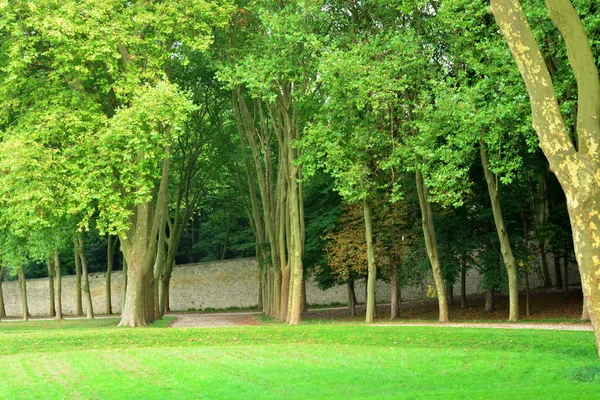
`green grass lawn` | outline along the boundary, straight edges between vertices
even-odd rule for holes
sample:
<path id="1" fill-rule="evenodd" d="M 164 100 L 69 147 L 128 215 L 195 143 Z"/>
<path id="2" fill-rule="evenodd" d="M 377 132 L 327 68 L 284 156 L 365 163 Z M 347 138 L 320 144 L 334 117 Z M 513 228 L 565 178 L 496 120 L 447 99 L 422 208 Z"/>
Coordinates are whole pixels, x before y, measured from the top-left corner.
<path id="1" fill-rule="evenodd" d="M 175 398 L 270 399 L 394 398 L 407 399 L 536 399 L 591 399 L 600 397 L 600 365 L 592 332 L 569 332 L 386 326 L 345 325 L 267 326 L 211 329 L 175 329 L 156 327 L 140 329 L 116 328 L 117 319 L 0 324 L 0 399 L 32 398 L 157 399 Z"/>

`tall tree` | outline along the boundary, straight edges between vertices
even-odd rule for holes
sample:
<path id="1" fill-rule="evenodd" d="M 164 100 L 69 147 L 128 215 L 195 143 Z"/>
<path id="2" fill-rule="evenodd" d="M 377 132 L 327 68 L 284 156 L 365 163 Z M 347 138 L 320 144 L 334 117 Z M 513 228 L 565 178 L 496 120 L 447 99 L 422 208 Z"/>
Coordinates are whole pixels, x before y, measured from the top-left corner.
<path id="1" fill-rule="evenodd" d="M 576 143 L 572 140 L 561 111 L 550 73 L 519 1 L 513 0 L 492 0 L 491 9 L 511 51 L 527 87 L 531 104 L 534 128 L 538 135 L 541 148 L 548 159 L 550 167 L 560 182 L 566 195 L 576 255 L 582 280 L 582 286 L 600 353 L 600 279 L 599 232 L 600 227 L 599 196 L 600 183 L 599 174 L 600 155 L 597 150 L 600 138 L 600 81 L 597 68 L 588 37 L 579 16 L 569 0 L 545 0 L 549 15 L 564 39 L 571 67 L 576 79 L 578 96 L 577 106 Z"/>

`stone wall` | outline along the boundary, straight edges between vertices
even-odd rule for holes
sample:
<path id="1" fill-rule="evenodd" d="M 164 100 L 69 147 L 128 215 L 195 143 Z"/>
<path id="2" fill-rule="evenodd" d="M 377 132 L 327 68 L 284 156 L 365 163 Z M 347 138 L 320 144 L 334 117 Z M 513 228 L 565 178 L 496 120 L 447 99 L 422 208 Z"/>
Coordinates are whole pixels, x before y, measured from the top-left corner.
<path id="1" fill-rule="evenodd" d="M 173 311 L 210 308 L 217 309 L 232 307 L 251 307 L 257 305 L 259 279 L 258 268 L 254 258 L 247 258 L 215 262 L 177 266 L 174 270 L 171 282 L 170 305 Z M 48 278 L 28 280 L 27 285 L 29 308 L 32 315 L 47 315 L 49 310 L 49 294 Z M 347 303 L 347 286 L 336 287 L 323 291 L 310 279 L 307 283 L 307 297 L 309 304 Z M 22 311 L 17 281 L 2 282 L 7 316 L 20 316 Z M 102 315 L 105 311 L 105 273 L 90 274 L 90 286 L 95 312 Z M 64 276 L 62 280 L 63 284 L 63 312 L 67 315 L 75 313 L 75 276 Z M 121 311 L 122 272 L 112 273 L 112 296 L 113 312 L 117 313 Z M 422 286 L 401 289 L 403 300 L 417 300 L 426 298 L 427 286 Z M 467 294 L 482 292 L 479 287 L 480 275 L 475 271 L 470 271 L 467 276 Z M 388 283 L 378 281 L 376 285 L 377 302 L 388 302 L 390 297 L 390 287 Z M 364 301 L 365 293 L 364 280 L 356 283 L 356 294 L 359 302 Z M 569 272 L 569 284 L 574 285 L 579 284 L 579 274 L 575 265 Z M 540 282 L 536 275 L 531 274 L 531 288 L 540 287 Z M 460 294 L 460 283 L 455 288 L 455 295 Z M 84 299 L 83 303 L 84 311 L 86 307 Z"/>

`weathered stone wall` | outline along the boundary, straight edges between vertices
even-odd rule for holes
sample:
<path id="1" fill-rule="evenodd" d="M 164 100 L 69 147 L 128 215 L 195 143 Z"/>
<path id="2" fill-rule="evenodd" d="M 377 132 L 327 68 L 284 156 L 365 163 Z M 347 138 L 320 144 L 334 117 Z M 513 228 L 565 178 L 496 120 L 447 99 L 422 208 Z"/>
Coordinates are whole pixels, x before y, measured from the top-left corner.
<path id="1" fill-rule="evenodd" d="M 173 311 L 196 309 L 238 307 L 249 307 L 257 305 L 259 279 L 258 268 L 254 258 L 246 258 L 215 262 L 177 266 L 174 270 L 171 282 L 170 305 Z M 34 279 L 27 282 L 29 308 L 32 315 L 47 315 L 49 310 L 49 287 L 47 279 Z M 307 300 L 311 304 L 347 303 L 347 286 L 334 287 L 323 292 L 310 279 L 307 283 Z M 105 312 L 105 273 L 90 274 L 90 288 L 95 312 L 101 314 Z M 7 316 L 21 316 L 21 304 L 17 281 L 2 282 Z M 63 284 L 63 311 L 66 315 L 75 313 L 75 276 L 66 276 L 62 278 Z M 113 312 L 119 313 L 121 309 L 122 272 L 112 273 L 112 296 Z M 418 300 L 426 297 L 427 286 L 421 286 L 402 289 L 402 300 Z M 479 287 L 480 275 L 475 271 L 470 271 L 467 277 L 467 294 L 481 292 Z M 377 282 L 376 287 L 377 302 L 387 302 L 390 297 L 390 284 L 383 282 Z M 580 281 L 578 271 L 574 265 L 569 272 L 569 282 L 572 286 Z M 364 301 L 365 293 L 364 281 L 356 283 L 356 294 L 359 301 Z M 536 275 L 531 274 L 531 288 L 541 286 Z M 460 294 L 460 283 L 455 288 L 455 295 Z M 84 313 L 86 307 L 83 300 Z"/>

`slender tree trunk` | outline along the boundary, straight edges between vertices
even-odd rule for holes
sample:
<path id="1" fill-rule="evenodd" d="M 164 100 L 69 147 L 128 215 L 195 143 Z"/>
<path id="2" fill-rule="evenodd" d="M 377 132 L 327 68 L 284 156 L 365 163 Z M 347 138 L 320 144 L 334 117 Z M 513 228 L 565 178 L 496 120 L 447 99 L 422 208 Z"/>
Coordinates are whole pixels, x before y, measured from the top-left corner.
<path id="1" fill-rule="evenodd" d="M 422 174 L 417 171 L 416 174 L 417 188 L 422 217 L 422 222 L 424 237 L 428 255 L 432 269 L 438 299 L 439 309 L 439 322 L 445 323 L 449 321 L 449 316 L 445 282 L 442 274 L 441 269 L 433 220 L 431 206 L 428 200 L 428 190 L 423 180 Z"/>
<path id="2" fill-rule="evenodd" d="M 538 249 L 540 253 L 543 280 L 544 288 L 552 288 L 553 284 L 552 283 L 549 267 L 547 259 L 546 248 L 544 240 L 540 240 L 538 243 Z"/>
<path id="3" fill-rule="evenodd" d="M 48 279 L 49 283 L 49 311 L 48 316 L 52 317 L 56 316 L 55 303 L 54 279 L 54 267 L 53 262 L 51 256 L 47 260 Z"/>
<path id="4" fill-rule="evenodd" d="M 62 279 L 61 270 L 60 257 L 58 248 L 55 248 L 54 253 L 54 262 L 56 281 L 56 319 L 63 319 L 62 308 Z"/>
<path id="5" fill-rule="evenodd" d="M 563 256 L 563 267 L 564 271 L 563 284 L 563 297 L 565 300 L 568 299 L 569 295 L 569 276 L 568 271 L 568 256 L 566 252 Z"/>
<path id="6" fill-rule="evenodd" d="M 303 313 L 308 312 L 308 304 L 306 290 L 306 281 L 307 280 L 303 279 L 302 288 L 302 311 Z"/>
<path id="7" fill-rule="evenodd" d="M 26 280 L 23 268 L 23 266 L 19 266 L 17 270 L 20 292 L 22 308 L 22 318 L 25 322 L 29 319 L 29 315 L 27 295 Z"/>
<path id="8" fill-rule="evenodd" d="M 83 316 L 82 299 L 81 276 L 81 265 L 79 253 L 78 248 L 77 240 L 78 239 L 74 238 L 74 250 L 75 268 L 76 276 L 75 280 L 76 286 L 75 290 L 76 298 L 76 316 Z"/>
<path id="9" fill-rule="evenodd" d="M 354 282 L 353 280 L 349 280 L 347 284 L 348 294 L 348 305 L 350 312 L 352 316 L 356 316 L 356 304 L 357 304 L 354 286 Z"/>
<path id="10" fill-rule="evenodd" d="M 106 315 L 112 315 L 112 296 L 111 283 L 113 267 L 114 260 L 114 256 L 117 240 L 115 236 L 108 235 L 107 240 L 107 270 L 105 282 L 105 311 Z"/>
<path id="11" fill-rule="evenodd" d="M 563 289 L 564 284 L 563 283 L 562 271 L 561 264 L 561 257 L 557 252 L 553 251 L 553 259 L 555 275 L 556 287 L 558 289 Z"/>
<path id="12" fill-rule="evenodd" d="M 4 276 L 4 266 L 0 266 L 0 319 L 6 317 L 6 314 L 4 300 L 2 286 L 4 284 L 2 284 Z"/>
<path id="13" fill-rule="evenodd" d="M 391 263 L 391 310 L 390 319 L 397 319 L 399 316 L 399 311 L 400 297 L 399 292 L 397 272 L 398 266 L 396 257 L 394 255 L 390 255 Z"/>
<path id="14" fill-rule="evenodd" d="M 484 312 L 488 312 L 490 313 L 494 311 L 495 311 L 494 300 L 494 293 L 493 289 L 488 289 L 486 292 L 485 303 Z"/>
<path id="15" fill-rule="evenodd" d="M 463 255 L 461 261 L 461 307 L 462 309 L 466 308 L 466 301 L 467 303 L 466 294 L 466 277 L 467 273 L 466 256 Z"/>
<path id="16" fill-rule="evenodd" d="M 525 273 L 526 287 L 525 286 L 526 303 L 526 316 L 529 317 L 530 315 L 530 290 L 529 273 L 527 270 Z"/>
<path id="17" fill-rule="evenodd" d="M 447 296 L 447 303 L 451 306 L 455 305 L 454 304 L 454 300 L 453 289 L 454 289 L 453 285 L 448 285 L 446 290 Z"/>
<path id="18" fill-rule="evenodd" d="M 487 145 L 481 139 L 480 144 L 480 154 L 493 211 L 494 219 L 501 247 L 502 257 L 508 273 L 509 297 L 509 321 L 514 322 L 519 320 L 519 287 L 516 261 L 513 254 L 507 231 L 505 227 L 498 195 L 498 186 L 495 178 L 492 172 L 490 171 L 487 150 Z"/>
<path id="19" fill-rule="evenodd" d="M 94 319 L 93 307 L 90 289 L 89 281 L 88 266 L 85 251 L 83 235 L 79 233 L 77 236 L 78 251 L 81 262 L 83 282 L 83 291 L 86 302 L 86 315 L 88 319 Z"/>
<path id="20" fill-rule="evenodd" d="M 377 270 L 375 262 L 373 240 L 371 211 L 370 206 L 367 200 L 363 200 L 364 216 L 367 249 L 368 271 L 368 276 L 366 288 L 366 316 L 365 323 L 372 323 L 375 316 L 375 285 Z"/>

